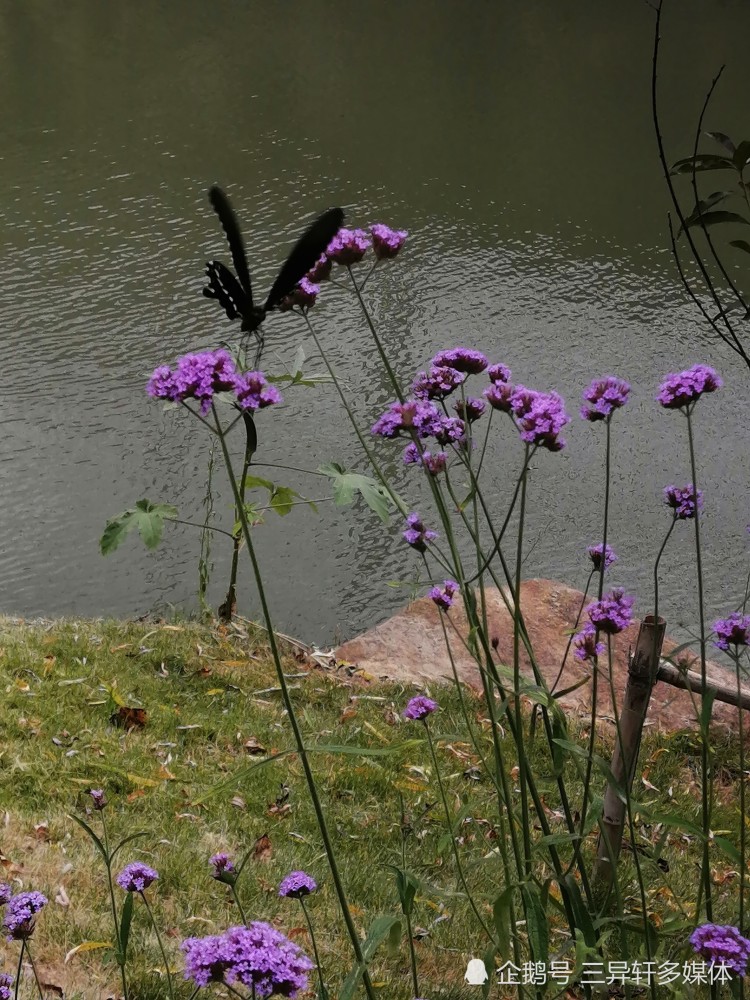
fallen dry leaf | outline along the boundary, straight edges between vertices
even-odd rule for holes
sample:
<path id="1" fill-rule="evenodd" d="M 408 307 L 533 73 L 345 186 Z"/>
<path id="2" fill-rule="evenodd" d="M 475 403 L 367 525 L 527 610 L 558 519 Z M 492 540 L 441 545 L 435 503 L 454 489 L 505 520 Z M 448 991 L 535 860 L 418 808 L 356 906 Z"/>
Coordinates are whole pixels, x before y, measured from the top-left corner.
<path id="1" fill-rule="evenodd" d="M 239 809 L 244 810 L 246 806 L 245 800 L 241 796 L 237 795 L 230 800 L 230 804 Z"/>
<path id="2" fill-rule="evenodd" d="M 257 861 L 267 862 L 271 859 L 273 852 L 271 841 L 267 833 L 259 837 L 256 841 L 253 848 L 253 858 Z"/>
<path id="3" fill-rule="evenodd" d="M 67 908 L 70 904 L 70 900 L 65 890 L 64 886 L 60 886 L 55 896 L 55 902 L 62 907 Z"/>
<path id="4" fill-rule="evenodd" d="M 267 751 L 265 747 L 258 741 L 256 737 L 250 737 L 244 744 L 244 749 L 249 755 L 254 756 L 266 755 Z"/>
<path id="5" fill-rule="evenodd" d="M 145 709 L 138 707 L 120 706 L 117 710 L 110 718 L 110 722 L 128 729 L 145 727 L 148 717 Z"/>

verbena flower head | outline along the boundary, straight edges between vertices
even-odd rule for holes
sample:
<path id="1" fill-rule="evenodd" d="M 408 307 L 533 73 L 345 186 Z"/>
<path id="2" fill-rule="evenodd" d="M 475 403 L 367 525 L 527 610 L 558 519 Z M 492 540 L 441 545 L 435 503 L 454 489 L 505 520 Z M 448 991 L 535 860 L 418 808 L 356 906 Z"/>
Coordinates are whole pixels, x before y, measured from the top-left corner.
<path id="1" fill-rule="evenodd" d="M 750 615 L 746 615 L 739 612 L 734 612 L 726 618 L 715 621 L 713 627 L 717 635 L 715 646 L 727 652 L 730 646 L 750 646 Z"/>
<path id="2" fill-rule="evenodd" d="M 562 428 L 572 419 L 566 414 L 562 397 L 556 392 L 544 393 L 529 389 L 521 385 L 517 385 L 511 395 L 511 410 L 518 426 L 521 438 L 526 443 L 544 447 L 552 451 L 560 451 L 566 443 L 559 435 Z"/>
<path id="3" fill-rule="evenodd" d="M 604 595 L 601 601 L 591 603 L 586 610 L 591 623 L 602 632 L 610 634 L 616 634 L 629 626 L 632 620 L 632 607 L 636 598 L 625 594 L 621 588 L 614 588 L 610 594 Z"/>
<path id="4" fill-rule="evenodd" d="M 11 987 L 13 983 L 13 978 L 11 975 L 4 973 L 0 973 L 0 1000 L 10 1000 L 12 994 L 11 991 Z"/>
<path id="5" fill-rule="evenodd" d="M 471 374 L 477 374 L 485 370 L 488 366 L 488 360 L 482 353 L 476 350 L 463 347 L 457 347 L 441 351 L 433 358 L 431 364 L 435 367 L 448 367 L 460 372 Z"/>
<path id="6" fill-rule="evenodd" d="M 338 232 L 325 251 L 325 256 L 335 263 L 347 266 L 360 262 L 371 245 L 370 239 L 364 230 L 358 229 L 353 230 L 342 228 Z"/>
<path id="7" fill-rule="evenodd" d="M 316 284 L 329 279 L 332 270 L 333 262 L 328 258 L 326 254 L 322 254 L 306 276 L 310 282 Z"/>
<path id="8" fill-rule="evenodd" d="M 436 476 L 445 470 L 447 461 L 447 457 L 446 453 L 441 451 L 434 454 L 427 450 L 423 451 L 421 455 L 416 445 L 412 442 L 404 448 L 403 458 L 404 464 L 422 464 L 426 471 L 432 476 Z"/>
<path id="9" fill-rule="evenodd" d="M 107 803 L 105 796 L 104 791 L 100 789 L 90 789 L 88 793 L 93 801 L 93 805 L 94 809 L 102 811 Z"/>
<path id="10" fill-rule="evenodd" d="M 741 976 L 746 975 L 748 960 L 750 956 L 750 941 L 742 935 L 737 927 L 708 923 L 698 927 L 691 935 L 689 940 L 695 952 L 705 960 L 713 964 L 723 964 Z"/>
<path id="11" fill-rule="evenodd" d="M 583 400 L 590 405 L 581 408 L 580 412 L 582 417 L 590 421 L 596 421 L 605 419 L 611 416 L 615 409 L 622 407 L 627 402 L 631 388 L 628 382 L 614 376 L 608 376 L 594 380 L 583 393 Z"/>
<path id="12" fill-rule="evenodd" d="M 425 719 L 431 714 L 438 710 L 439 706 L 437 702 L 424 695 L 418 695 L 411 699 L 402 713 L 404 718 L 411 721 L 419 721 Z"/>
<path id="13" fill-rule="evenodd" d="M 307 973 L 315 966 L 298 946 L 265 922 L 257 921 L 246 927 L 231 927 L 224 934 L 184 940 L 181 947 L 185 954 L 185 978 L 193 980 L 197 986 L 206 986 L 212 982 L 239 983 L 255 991 L 256 998 L 264 998 L 276 995 L 294 998 L 309 985 Z"/>
<path id="14" fill-rule="evenodd" d="M 429 436 L 437 431 L 442 426 L 443 416 L 433 403 L 421 400 L 411 400 L 403 403 L 397 402 L 392 403 L 371 428 L 371 432 L 375 435 L 391 439 L 397 437 L 404 431 L 409 437 L 412 427 L 421 438 Z"/>
<path id="15" fill-rule="evenodd" d="M 596 641 L 596 629 L 590 622 L 586 622 L 581 631 L 573 637 L 572 644 L 574 648 L 574 656 L 581 661 L 591 660 L 602 655 L 606 651 L 605 643 Z"/>
<path id="16" fill-rule="evenodd" d="M 657 401 L 665 408 L 681 408 L 697 401 L 703 394 L 715 391 L 723 385 L 722 379 L 712 367 L 705 365 L 699 364 L 681 372 L 668 374 L 660 386 Z"/>
<path id="17" fill-rule="evenodd" d="M 292 872 L 284 878 L 279 887 L 279 896 L 283 897 L 300 898 L 314 892 L 318 887 L 316 881 L 302 870 Z"/>
<path id="18" fill-rule="evenodd" d="M 457 417 L 450 417 L 442 416 L 439 421 L 430 429 L 430 435 L 435 437 L 438 443 L 443 446 L 451 444 L 456 445 L 462 445 L 466 443 L 466 427 L 464 421 Z"/>
<path id="19" fill-rule="evenodd" d="M 512 402 L 514 386 L 509 383 L 505 383 L 498 380 L 483 391 L 484 397 L 494 409 L 509 413 L 512 411 Z"/>
<path id="20" fill-rule="evenodd" d="M 3 914 L 3 928 L 7 933 L 8 940 L 18 940 L 25 939 L 33 933 L 36 915 L 47 905 L 48 901 L 44 895 L 38 891 L 20 892 L 8 901 Z"/>
<path id="21" fill-rule="evenodd" d="M 442 400 L 449 395 L 465 381 L 467 374 L 445 366 L 431 367 L 429 373 L 423 371 L 418 373 L 412 385 L 412 392 L 417 399 L 428 400 Z"/>
<path id="22" fill-rule="evenodd" d="M 283 299 L 279 306 L 281 311 L 287 311 L 295 307 L 307 309 L 311 308 L 315 304 L 317 297 L 320 292 L 320 288 L 318 284 L 314 283 L 305 275 L 299 282 L 292 292 Z"/>
<path id="23" fill-rule="evenodd" d="M 268 383 L 264 374 L 259 371 L 251 371 L 237 377 L 235 388 L 238 406 L 243 410 L 253 412 L 271 405 L 282 402 L 282 395 L 274 385 Z"/>
<path id="24" fill-rule="evenodd" d="M 406 522 L 407 526 L 403 533 L 403 537 L 408 544 L 420 552 L 426 551 L 427 544 L 437 538 L 437 532 L 426 528 L 420 515 L 415 512 L 407 514 Z"/>
<path id="25" fill-rule="evenodd" d="M 4 883 L 0 883 L 0 906 L 6 904 L 11 898 L 13 894 L 13 890 L 10 884 Z"/>
<path id="26" fill-rule="evenodd" d="M 461 399 L 454 402 L 454 409 L 462 420 L 471 423 L 480 418 L 486 409 L 486 403 L 479 399 L 472 397 L 467 397 L 465 400 Z"/>
<path id="27" fill-rule="evenodd" d="M 122 889 L 128 892 L 141 892 L 148 888 L 159 876 L 157 872 L 147 865 L 141 862 L 132 862 L 123 868 L 120 873 L 116 876 L 116 882 Z"/>
<path id="28" fill-rule="evenodd" d="M 695 491 L 694 485 L 691 483 L 681 488 L 674 485 L 666 486 L 663 492 L 665 504 L 673 509 L 675 519 L 692 519 L 696 517 L 696 513 L 704 508 L 702 490 Z"/>
<path id="29" fill-rule="evenodd" d="M 370 226 L 374 253 L 378 260 L 382 260 L 395 258 L 409 235 L 407 231 L 394 230 L 381 223 L 377 223 Z"/>
<path id="30" fill-rule="evenodd" d="M 587 552 L 595 570 L 601 570 L 602 558 L 603 542 L 587 547 Z M 611 546 L 607 543 L 604 558 L 604 569 L 609 568 L 618 558 Z"/>
<path id="31" fill-rule="evenodd" d="M 228 881 L 227 876 L 230 876 L 232 883 L 234 880 L 235 866 L 233 861 L 227 853 L 221 852 L 212 856 L 209 862 L 213 869 L 212 873 L 212 877 L 220 881 Z"/>
<path id="32" fill-rule="evenodd" d="M 489 378 L 492 383 L 509 383 L 512 374 L 510 368 L 501 363 L 490 365 L 487 369 L 487 373 Z"/>
<path id="33" fill-rule="evenodd" d="M 438 586 L 431 588 L 428 595 L 435 604 L 443 610 L 447 610 L 452 606 L 455 595 L 460 590 L 459 585 L 454 581 L 449 579 L 444 581 L 442 588 Z"/>

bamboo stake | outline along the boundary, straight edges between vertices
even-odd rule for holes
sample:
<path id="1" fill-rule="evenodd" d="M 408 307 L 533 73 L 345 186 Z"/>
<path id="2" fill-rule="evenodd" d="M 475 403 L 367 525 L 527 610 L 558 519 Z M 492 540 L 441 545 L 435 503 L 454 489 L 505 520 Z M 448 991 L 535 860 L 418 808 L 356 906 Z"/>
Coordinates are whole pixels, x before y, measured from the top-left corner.
<path id="1" fill-rule="evenodd" d="M 619 723 L 617 740 L 611 766 L 614 783 L 609 782 L 605 794 L 594 874 L 597 892 L 601 886 L 606 891 L 611 883 L 614 868 L 620 853 L 625 818 L 626 806 L 618 789 L 631 788 L 636 766 L 643 728 L 652 690 L 658 675 L 661 651 L 667 623 L 661 617 L 655 625 L 653 615 L 647 615 L 641 624 L 635 650 L 630 659 L 627 683 Z"/>

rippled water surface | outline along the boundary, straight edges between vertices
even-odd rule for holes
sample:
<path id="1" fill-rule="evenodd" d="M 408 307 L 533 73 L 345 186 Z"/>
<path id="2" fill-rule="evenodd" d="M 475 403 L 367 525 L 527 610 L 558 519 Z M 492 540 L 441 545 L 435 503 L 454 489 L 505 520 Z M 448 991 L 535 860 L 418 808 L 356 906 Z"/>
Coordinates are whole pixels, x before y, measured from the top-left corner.
<path id="1" fill-rule="evenodd" d="M 613 0 L 383 4 L 145 2 L 0 0 L 0 236 L 5 277 L 0 288 L 0 366 L 3 382 L 0 608 L 24 615 L 133 615 L 157 608 L 195 606 L 198 537 L 190 528 L 168 527 L 162 548 L 148 554 L 135 537 L 105 561 L 97 551 L 105 519 L 141 497 L 177 503 L 184 519 L 200 518 L 209 442 L 200 426 L 149 401 L 142 390 L 151 368 L 191 349 L 213 346 L 234 332 L 215 304 L 201 297 L 203 262 L 225 248 L 205 195 L 213 181 L 228 189 L 243 223 L 257 288 L 266 289 L 291 240 L 312 213 L 342 203 L 354 225 L 380 220 L 411 230 L 408 253 L 373 277 L 366 290 L 395 366 L 406 380 L 439 348 L 463 342 L 511 365 L 516 379 L 541 389 L 558 388 L 576 414 L 580 391 L 591 378 L 610 371 L 632 380 L 635 400 L 615 423 L 611 539 L 621 556 L 616 579 L 651 600 L 650 566 L 669 520 L 659 502 L 663 484 L 690 478 L 683 418 L 658 411 L 652 397 L 663 373 L 702 360 L 719 367 L 728 387 L 699 406 L 697 440 L 706 495 L 706 573 L 710 612 L 726 611 L 745 583 L 750 373 L 709 333 L 684 298 L 666 250 L 666 203 L 649 116 L 652 15 L 646 4 Z M 339 510 L 325 504 L 268 521 L 257 533 L 277 627 L 318 643 L 353 635 L 406 601 L 414 574 L 395 523 L 386 531 L 365 508 Z M 666 3 L 663 78 L 665 133 L 675 159 L 688 153 L 705 87 L 722 61 L 729 64 L 707 125 L 739 134 L 750 130 L 746 101 L 750 8 L 740 1 Z M 575 419 L 566 452 L 535 461 L 529 503 L 527 572 L 581 584 L 586 571 L 580 554 L 600 530 L 603 430 Z M 311 468 L 329 460 L 362 468 L 357 443 L 331 387 L 287 392 L 285 409 L 260 415 L 261 461 Z M 343 291 L 328 288 L 313 318 L 366 425 L 390 399 L 377 356 L 362 320 Z M 696 617 L 687 526 L 665 557 L 664 609 L 674 631 L 690 629 Z M 301 344 L 313 372 L 323 369 L 308 335 L 293 315 L 268 320 L 266 367 L 280 370 Z M 489 497 L 499 512 L 509 495 L 521 457 L 516 440 L 499 430 L 487 464 Z M 383 457 L 414 504 L 427 499 L 400 466 L 397 447 L 382 446 Z M 309 496 L 328 496 L 325 481 L 266 469 Z M 222 599 L 228 563 L 225 545 L 215 541 L 212 601 Z M 217 503 L 230 527 L 228 487 L 217 478 Z M 257 611 L 247 580 L 240 590 L 241 611 Z"/>

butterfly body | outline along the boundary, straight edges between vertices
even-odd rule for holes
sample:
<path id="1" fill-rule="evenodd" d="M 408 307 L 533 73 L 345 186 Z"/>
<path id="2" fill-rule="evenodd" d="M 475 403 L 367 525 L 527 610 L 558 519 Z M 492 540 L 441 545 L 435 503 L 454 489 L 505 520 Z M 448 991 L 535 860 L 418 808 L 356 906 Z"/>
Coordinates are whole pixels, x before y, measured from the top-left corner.
<path id="1" fill-rule="evenodd" d="M 255 359 L 257 364 L 263 344 L 262 338 L 257 332 L 268 312 L 277 308 L 319 259 L 343 223 L 345 213 L 339 208 L 330 209 L 318 218 L 298 240 L 281 269 L 263 305 L 255 305 L 253 298 L 251 279 L 246 257 L 244 243 L 235 215 L 225 194 L 217 185 L 209 190 L 209 199 L 220 220 L 228 242 L 235 273 L 219 260 L 207 261 L 206 270 L 208 284 L 203 290 L 203 294 L 218 301 L 230 320 L 240 319 L 242 332 L 255 333 L 259 340 L 259 349 Z"/>

